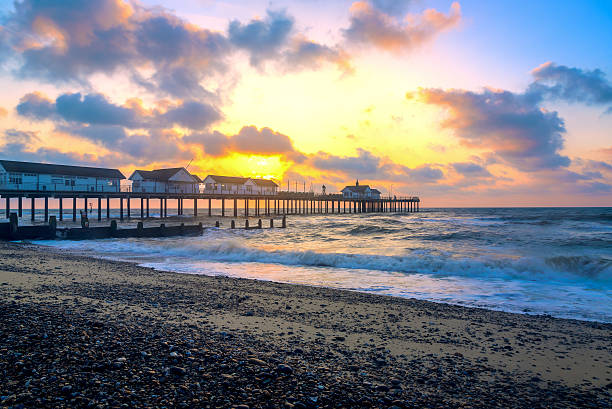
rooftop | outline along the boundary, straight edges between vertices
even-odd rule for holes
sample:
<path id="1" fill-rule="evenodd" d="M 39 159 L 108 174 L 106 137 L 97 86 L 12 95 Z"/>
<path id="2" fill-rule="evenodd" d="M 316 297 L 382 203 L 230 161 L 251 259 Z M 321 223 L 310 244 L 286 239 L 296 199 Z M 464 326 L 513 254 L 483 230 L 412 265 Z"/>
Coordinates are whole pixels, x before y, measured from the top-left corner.
<path id="1" fill-rule="evenodd" d="M 117 169 L 89 167 L 65 165 L 28 162 L 23 162 L 7 160 L 0 160 L 0 165 L 8 172 L 26 173 L 47 174 L 52 175 L 73 176 L 94 177 L 112 179 L 125 179 L 125 176 Z"/>

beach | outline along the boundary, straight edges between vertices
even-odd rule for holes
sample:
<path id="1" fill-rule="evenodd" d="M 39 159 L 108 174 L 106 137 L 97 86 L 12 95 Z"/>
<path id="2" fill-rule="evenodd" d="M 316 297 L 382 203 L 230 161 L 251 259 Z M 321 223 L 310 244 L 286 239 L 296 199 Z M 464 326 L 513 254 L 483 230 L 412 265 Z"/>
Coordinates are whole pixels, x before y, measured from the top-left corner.
<path id="1" fill-rule="evenodd" d="M 24 244 L 5 243 L 0 246 L 0 295 L 2 322 L 0 341 L 2 381 L 0 385 L 1 407 L 296 407 L 435 407 L 521 407 L 612 407 L 612 324 L 503 312 L 311 286 L 284 284 L 266 281 L 162 272 L 130 263 L 90 258 L 62 250 Z"/>

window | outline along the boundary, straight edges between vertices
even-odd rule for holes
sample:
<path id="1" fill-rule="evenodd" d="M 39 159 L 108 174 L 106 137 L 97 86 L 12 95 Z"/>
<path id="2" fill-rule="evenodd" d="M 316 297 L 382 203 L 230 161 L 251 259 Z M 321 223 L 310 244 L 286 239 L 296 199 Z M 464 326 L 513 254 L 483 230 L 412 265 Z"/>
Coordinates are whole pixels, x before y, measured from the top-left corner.
<path id="1" fill-rule="evenodd" d="M 9 184 L 21 184 L 23 183 L 22 178 L 22 174 L 18 173 L 9 173 Z"/>
<path id="2" fill-rule="evenodd" d="M 24 176 L 32 177 L 36 177 L 38 175 L 34 173 L 25 173 Z"/>
<path id="3" fill-rule="evenodd" d="M 65 180 L 65 186 L 70 186 L 70 180 Z"/>

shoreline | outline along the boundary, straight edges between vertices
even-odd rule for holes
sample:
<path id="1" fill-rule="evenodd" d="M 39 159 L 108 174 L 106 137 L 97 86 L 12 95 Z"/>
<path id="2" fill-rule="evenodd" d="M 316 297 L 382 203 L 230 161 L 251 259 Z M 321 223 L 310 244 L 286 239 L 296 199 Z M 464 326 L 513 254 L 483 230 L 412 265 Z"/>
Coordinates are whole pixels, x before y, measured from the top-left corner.
<path id="1" fill-rule="evenodd" d="M 284 377 L 302 379 L 306 373 L 315 373 L 324 389 L 314 385 L 317 401 L 285 396 L 277 405 L 326 407 L 320 403 L 340 402 L 358 390 L 370 402 L 382 406 L 409 407 L 407 401 L 438 407 L 444 402 L 449 407 L 538 407 L 525 393 L 535 395 L 549 406 L 588 403 L 602 407 L 611 406 L 612 372 L 612 324 L 507 312 L 352 291 L 259 280 L 167 272 L 139 266 L 132 262 L 114 261 L 59 252 L 55 249 L 34 245 L 8 243 L 0 245 L 0 299 L 4 307 L 31 312 L 37 309 L 62 311 L 63 316 L 81 315 L 90 321 L 115 322 L 120 327 L 132 327 L 146 332 L 156 329 L 186 331 L 217 338 L 226 349 L 216 352 L 240 354 L 234 344 L 247 343 L 252 353 L 251 366 L 264 367 L 277 375 L 265 385 L 292 380 L 280 377 L 278 363 L 269 363 L 269 351 L 278 351 L 291 369 Z M 17 396 L 23 385 L 2 385 L 1 396 Z M 323 381 L 331 373 L 350 387 L 334 390 L 334 386 Z M 168 361 L 185 364 L 185 353 L 179 360 L 164 356 L 164 365 L 156 373 L 167 367 Z M 504 396 L 493 404 L 485 387 Z M 454 393 L 439 388 L 449 382 L 460 389 Z M 164 376 L 166 382 L 183 381 L 186 376 Z M 259 407 L 261 400 L 255 396 L 244 405 Z M 231 407 L 242 403 L 236 400 L 219 406 Z M 218 407 L 219 402 L 209 399 L 209 407 Z M 473 399 L 486 399 L 480 404 Z M 431 391 L 423 397 L 422 390 Z"/>
<path id="2" fill-rule="evenodd" d="M 147 264 L 157 264 L 139 260 L 131 260 L 127 259 L 115 260 L 110 256 L 105 256 L 101 254 L 94 254 L 83 256 L 79 250 L 64 249 L 62 250 L 76 256 L 109 261 L 119 261 L 145 268 L 150 268 L 161 273 L 182 274 L 212 277 L 221 277 L 235 279 L 242 279 L 283 284 L 302 286 L 317 288 L 327 288 L 333 290 L 355 292 L 362 294 L 403 299 L 441 304 L 464 308 L 531 316 L 546 318 L 551 318 L 612 325 L 612 321 L 608 321 L 595 318 L 557 315 L 545 312 L 535 312 L 530 310 L 520 309 L 505 309 L 500 307 L 463 304 L 456 302 L 433 300 L 426 298 L 418 298 L 411 296 L 410 297 L 399 295 L 378 293 L 370 291 L 343 287 L 334 287 L 323 284 L 314 284 L 262 278 L 263 277 L 242 277 L 238 275 L 233 276 L 224 274 L 208 274 L 190 271 L 180 270 L 172 270 L 165 267 L 148 266 Z M 36 246 L 49 251 L 61 251 L 57 247 L 38 243 L 28 243 L 30 242 L 19 243 L 15 242 L 15 244 L 20 244 Z M 294 267 L 302 267 L 302 264 L 295 264 Z M 102 239 L 104 241 L 115 239 Z M 287 266 L 283 264 L 278 264 L 280 266 Z M 273 260 L 271 264 L 276 264 Z M 365 268 L 363 271 L 369 271 Z"/>

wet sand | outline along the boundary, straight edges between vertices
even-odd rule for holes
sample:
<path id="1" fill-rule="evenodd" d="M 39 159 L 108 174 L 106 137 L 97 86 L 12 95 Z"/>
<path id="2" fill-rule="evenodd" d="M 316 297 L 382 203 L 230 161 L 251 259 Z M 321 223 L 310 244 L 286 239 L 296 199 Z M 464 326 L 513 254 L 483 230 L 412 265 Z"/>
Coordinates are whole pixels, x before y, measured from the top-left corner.
<path id="1" fill-rule="evenodd" d="M 203 407 L 331 407 L 464 408 L 612 407 L 612 325 L 507 313 L 345 291 L 250 280 L 166 273 L 125 263 L 88 258 L 42 247 L 0 243 L 0 406 L 5 407 Z"/>

